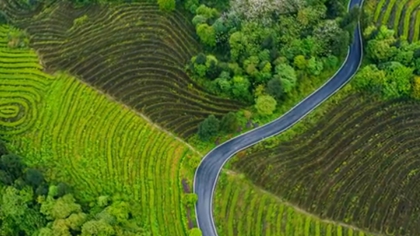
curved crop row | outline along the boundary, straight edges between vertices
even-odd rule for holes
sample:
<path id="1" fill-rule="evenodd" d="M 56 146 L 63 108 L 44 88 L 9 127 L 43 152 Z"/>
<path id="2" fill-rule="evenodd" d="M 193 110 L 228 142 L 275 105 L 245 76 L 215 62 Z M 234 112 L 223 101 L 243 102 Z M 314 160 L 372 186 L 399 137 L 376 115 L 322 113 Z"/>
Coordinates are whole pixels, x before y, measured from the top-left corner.
<path id="1" fill-rule="evenodd" d="M 193 27 L 188 24 L 179 12 L 171 13 L 162 13 L 155 4 L 141 3 L 110 6 L 106 9 L 98 6 L 77 14 L 67 4 L 59 3 L 54 6 L 49 14 L 39 14 L 35 19 L 31 18 L 21 20 L 16 23 L 31 34 L 31 45 L 38 50 L 48 71 L 65 70 L 98 89 L 105 92 L 124 104 L 143 113 L 153 121 L 186 139 L 196 132 L 197 125 L 210 114 L 221 116 L 233 110 L 239 109 L 242 104 L 213 96 L 207 93 L 192 80 L 185 72 L 185 64 L 192 56 L 198 52 L 199 44 L 193 36 Z M 73 20 L 84 15 L 88 16 L 81 25 L 73 26 Z M 173 114 L 175 118 L 166 118 L 168 114 Z M 69 12 L 66 17 L 62 16 L 64 11 Z"/>
<path id="2" fill-rule="evenodd" d="M 43 95 L 46 91 L 51 81 L 51 77 L 42 75 L 42 68 L 35 53 L 30 51 L 20 51 L 7 48 L 8 41 L 6 36 L 7 28 L 0 26 L 0 86 L 0 92 L 1 96 L 0 103 L 0 130 L 6 134 L 20 134 L 32 128 L 38 117 L 38 112 L 37 108 L 39 103 L 43 100 Z M 22 71 L 17 75 L 16 70 Z M 13 56 L 18 54 L 18 58 Z"/>
<path id="3" fill-rule="evenodd" d="M 281 144 L 275 148 L 251 152 L 235 162 L 234 167 L 248 176 L 253 182 L 278 196 L 322 217 L 355 225 L 371 232 L 399 235 L 420 235 L 420 186 L 417 184 L 420 178 L 420 162 L 417 143 L 420 137 L 419 102 L 398 101 L 377 103 L 367 100 L 363 102 L 353 97 L 346 100 L 318 125 L 307 133 L 295 140 Z"/>
<path id="4" fill-rule="evenodd" d="M 415 41 L 419 39 L 420 10 L 420 0 L 376 0 L 378 5 L 376 8 L 374 15 L 374 20 L 379 24 L 386 25 L 390 28 L 394 29 L 398 34 L 398 35 L 403 36 L 412 41 Z"/>
<path id="5" fill-rule="evenodd" d="M 271 195 L 254 188 L 254 187 L 234 176 L 230 176 L 222 175 L 216 190 L 216 197 L 214 202 L 215 208 L 215 219 L 219 234 L 228 236 L 232 235 L 264 235 L 268 236 L 272 235 L 279 236 L 368 236 L 372 234 L 370 234 L 347 225 L 340 225 L 333 222 L 324 221 L 298 209 L 291 205 L 278 199 Z"/>
<path id="6" fill-rule="evenodd" d="M 187 213 L 182 200 L 181 172 L 185 171 L 181 165 L 184 157 L 196 156 L 182 143 L 151 125 L 132 110 L 125 108 L 105 95 L 98 92 L 76 79 L 62 74 L 57 74 L 52 77 L 42 72 L 42 68 L 37 63 L 38 59 L 34 51 L 6 48 L 8 27 L 0 27 L 0 134 L 11 141 L 13 151 L 25 157 L 25 162 L 31 165 L 40 166 L 46 170 L 48 176 L 56 180 L 63 180 L 75 186 L 77 197 L 91 201 L 100 195 L 120 195 L 129 201 L 135 207 L 143 227 L 156 235 L 186 235 L 188 230 Z"/>

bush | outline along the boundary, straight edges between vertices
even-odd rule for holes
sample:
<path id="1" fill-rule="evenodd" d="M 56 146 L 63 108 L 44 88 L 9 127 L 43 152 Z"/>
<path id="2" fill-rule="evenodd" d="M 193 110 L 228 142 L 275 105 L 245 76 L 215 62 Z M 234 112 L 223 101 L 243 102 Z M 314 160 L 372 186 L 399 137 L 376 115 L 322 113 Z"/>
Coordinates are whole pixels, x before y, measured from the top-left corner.
<path id="1" fill-rule="evenodd" d="M 259 96 L 256 100 L 256 104 L 255 106 L 259 114 L 264 116 L 267 115 L 271 115 L 275 109 L 277 104 L 276 100 L 271 96 L 269 95 L 261 95 L 263 96 Z"/>
<path id="2" fill-rule="evenodd" d="M 171 11 L 175 10 L 175 6 L 176 6 L 175 0 L 158 0 L 159 9 L 163 11 Z"/>
<path id="3" fill-rule="evenodd" d="M 204 121 L 200 123 L 198 129 L 198 133 L 197 133 L 199 137 L 202 141 L 207 141 L 218 133 L 220 125 L 220 121 L 213 115 L 209 115 Z"/>
<path id="4" fill-rule="evenodd" d="M 235 114 L 236 113 L 230 112 L 223 116 L 223 117 L 221 120 L 221 122 L 220 127 L 222 131 L 229 132 L 227 133 L 233 132 L 237 129 L 238 125 L 239 125 L 238 120 Z"/>

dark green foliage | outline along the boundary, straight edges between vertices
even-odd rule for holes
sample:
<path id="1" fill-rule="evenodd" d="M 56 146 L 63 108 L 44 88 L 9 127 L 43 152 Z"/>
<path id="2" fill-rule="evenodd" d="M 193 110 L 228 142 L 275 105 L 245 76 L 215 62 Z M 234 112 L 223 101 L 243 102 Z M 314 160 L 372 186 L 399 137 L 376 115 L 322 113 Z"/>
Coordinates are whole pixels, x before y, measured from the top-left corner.
<path id="1" fill-rule="evenodd" d="M 205 64 L 206 62 L 206 55 L 202 53 L 199 53 L 196 57 L 195 63 L 201 65 Z"/>
<path id="2" fill-rule="evenodd" d="M 26 170 L 25 177 L 25 181 L 30 185 L 35 188 L 41 185 L 44 180 L 44 178 L 42 174 L 39 170 L 31 168 L 30 168 Z"/>
<path id="3" fill-rule="evenodd" d="M 0 140 L 0 157 L 8 153 L 8 151 L 4 142 Z"/>
<path id="4" fill-rule="evenodd" d="M 0 169 L 6 172 L 13 180 L 13 181 L 22 176 L 24 166 L 21 161 L 21 157 L 14 154 L 7 154 L 0 157 Z"/>
<path id="5" fill-rule="evenodd" d="M 333 19 L 342 15 L 346 12 L 347 6 L 346 7 L 347 1 L 343 0 L 326 0 L 325 3 L 325 4 L 327 8 L 327 16 L 329 19 Z"/>
<path id="6" fill-rule="evenodd" d="M 211 61 L 209 64 L 209 68 L 208 66 L 206 73 L 206 77 L 212 80 L 217 78 L 220 74 L 222 71 L 223 70 L 219 67 L 215 61 Z"/>
<path id="7" fill-rule="evenodd" d="M 0 170 L 0 182 L 4 185 L 12 185 L 14 181 L 14 180 L 6 171 L 2 170 Z"/>
<path id="8" fill-rule="evenodd" d="M 68 184 L 61 182 L 57 184 L 57 197 L 59 197 L 63 196 L 72 192 L 72 191 L 71 187 Z"/>
<path id="9" fill-rule="evenodd" d="M 279 101 L 284 97 L 285 93 L 284 93 L 280 79 L 276 78 L 272 78 L 267 84 L 267 88 L 266 89 L 267 93 L 271 95 L 273 97 L 278 101 Z"/>
<path id="10" fill-rule="evenodd" d="M 220 124 L 220 129 L 225 132 L 230 133 L 236 131 L 237 128 L 239 124 L 238 120 L 235 114 L 236 113 L 230 112 L 228 113 L 222 117 Z"/>
<path id="11" fill-rule="evenodd" d="M 198 129 L 198 135 L 201 140 L 206 141 L 215 136 L 219 132 L 220 122 L 214 115 L 209 115 L 204 121 L 199 124 Z"/>

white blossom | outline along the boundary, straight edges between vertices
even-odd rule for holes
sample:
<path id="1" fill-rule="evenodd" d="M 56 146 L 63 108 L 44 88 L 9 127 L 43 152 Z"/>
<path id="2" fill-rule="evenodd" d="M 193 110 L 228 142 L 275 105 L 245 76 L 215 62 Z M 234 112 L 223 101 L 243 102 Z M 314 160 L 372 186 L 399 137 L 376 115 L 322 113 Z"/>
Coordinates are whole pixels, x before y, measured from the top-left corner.
<path id="1" fill-rule="evenodd" d="M 295 12 L 305 6 L 305 0 L 231 0 L 231 9 L 239 15 L 247 20 L 259 20 L 263 22 L 269 21 L 273 13 L 277 15 L 288 13 Z"/>

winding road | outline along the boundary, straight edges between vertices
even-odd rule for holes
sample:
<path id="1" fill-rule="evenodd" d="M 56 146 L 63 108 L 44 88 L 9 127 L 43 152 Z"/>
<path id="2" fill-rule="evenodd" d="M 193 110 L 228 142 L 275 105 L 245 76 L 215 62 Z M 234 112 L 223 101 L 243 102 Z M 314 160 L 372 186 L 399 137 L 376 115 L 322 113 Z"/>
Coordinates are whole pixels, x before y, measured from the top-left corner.
<path id="1" fill-rule="evenodd" d="M 360 24 L 359 22 L 354 34 L 354 39 L 352 44 L 350 45 L 346 59 L 338 71 L 322 86 L 307 97 L 281 117 L 265 125 L 249 131 L 223 143 L 212 150 L 205 156 L 199 165 L 195 173 L 194 180 L 194 191 L 198 196 L 198 200 L 195 207 L 198 226 L 201 230 L 204 236 L 218 236 L 217 231 L 214 223 L 212 201 L 216 185 L 220 172 L 225 164 L 234 154 L 255 144 L 267 138 L 283 132 L 299 121 L 346 84 L 356 72 L 360 66 L 363 55 L 363 51 Z M 348 10 L 357 5 L 361 6 L 364 0 L 350 0 Z"/>

